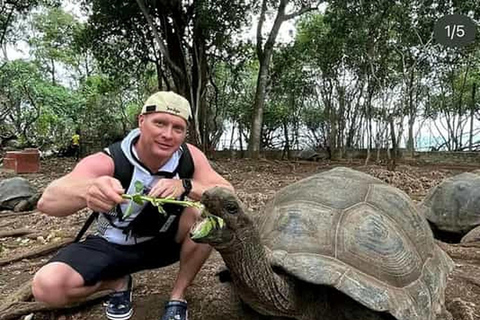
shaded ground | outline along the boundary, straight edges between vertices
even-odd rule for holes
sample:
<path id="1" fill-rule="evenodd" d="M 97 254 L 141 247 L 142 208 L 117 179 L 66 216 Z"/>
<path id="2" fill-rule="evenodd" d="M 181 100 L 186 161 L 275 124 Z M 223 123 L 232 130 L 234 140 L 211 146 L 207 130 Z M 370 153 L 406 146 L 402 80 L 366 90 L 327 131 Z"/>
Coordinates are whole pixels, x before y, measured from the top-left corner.
<path id="1" fill-rule="evenodd" d="M 286 162 L 262 160 L 258 161 L 238 160 L 233 161 L 223 160 L 214 163 L 216 169 L 234 185 L 240 198 L 252 209 L 261 209 L 277 190 L 293 182 L 316 173 L 339 165 L 350 166 L 373 175 L 403 190 L 417 201 L 421 200 L 428 190 L 445 178 L 458 173 L 475 169 L 471 167 L 449 166 L 440 167 L 432 166 L 413 166 L 401 165 L 396 172 L 387 171 L 384 167 L 374 165 L 364 166 L 360 163 L 351 162 L 345 163 Z M 477 304 L 480 299 L 480 266 L 480 247 L 468 246 L 440 244 L 455 259 L 456 269 L 447 289 L 447 303 L 456 320 L 480 319 L 480 308 Z M 54 242 L 75 234 L 84 222 L 89 213 L 85 210 L 78 214 L 65 218 L 54 218 L 35 213 L 23 216 L 3 217 L 0 212 L 0 231 L 27 227 L 38 231 L 42 234 L 30 239 L 26 237 L 10 238 L 0 238 L 0 259 L 28 251 L 45 244 Z M 159 319 L 176 275 L 177 264 L 160 270 L 142 272 L 135 275 L 135 316 L 131 319 Z M 214 252 L 197 277 L 187 295 L 191 320 L 209 319 L 209 315 L 204 315 L 199 312 L 203 298 L 217 281 L 215 274 L 222 264 L 221 258 Z M 0 300 L 5 298 L 33 275 L 38 268 L 47 261 L 50 255 L 34 259 L 24 260 L 1 267 L 0 278 Z M 69 171 L 75 163 L 68 159 L 51 159 L 42 163 L 41 172 L 37 174 L 22 175 L 41 190 L 51 181 Z M 57 319 L 61 320 L 74 319 L 105 319 L 100 301 L 89 306 L 65 311 L 53 311 L 35 314 L 34 319 Z M 0 172 L 0 179 L 12 176 L 12 173 Z"/>

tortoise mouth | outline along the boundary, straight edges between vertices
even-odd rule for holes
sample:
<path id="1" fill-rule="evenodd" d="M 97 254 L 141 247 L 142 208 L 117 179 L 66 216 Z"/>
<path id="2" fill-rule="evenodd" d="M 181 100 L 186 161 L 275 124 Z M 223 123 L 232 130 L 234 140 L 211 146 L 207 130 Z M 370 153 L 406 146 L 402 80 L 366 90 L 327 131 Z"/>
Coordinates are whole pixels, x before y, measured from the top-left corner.
<path id="1" fill-rule="evenodd" d="M 195 222 L 191 228 L 190 232 L 190 236 L 192 240 L 198 242 L 202 240 L 207 239 L 213 235 L 217 231 L 221 230 L 225 228 L 225 223 L 223 219 L 217 216 L 213 215 L 205 208 L 204 208 L 201 214 L 201 218 Z"/>

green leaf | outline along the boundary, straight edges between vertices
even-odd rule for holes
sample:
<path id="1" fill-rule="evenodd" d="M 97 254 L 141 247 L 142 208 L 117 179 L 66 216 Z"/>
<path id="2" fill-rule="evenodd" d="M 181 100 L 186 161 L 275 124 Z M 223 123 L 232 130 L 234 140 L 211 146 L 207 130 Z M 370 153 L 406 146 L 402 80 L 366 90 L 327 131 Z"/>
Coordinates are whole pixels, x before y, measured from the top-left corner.
<path id="1" fill-rule="evenodd" d="M 213 227 L 212 224 L 212 220 L 207 218 L 198 224 L 195 228 L 191 237 L 193 240 L 198 239 L 200 239 L 206 237 L 211 231 Z"/>
<path id="2" fill-rule="evenodd" d="M 124 214 L 122 217 L 122 219 L 125 219 L 130 216 L 133 210 L 132 206 L 133 202 L 134 201 L 130 201 L 125 213 Z"/>
<path id="3" fill-rule="evenodd" d="M 144 186 L 142 182 L 137 180 L 134 184 L 136 194 L 137 193 L 142 193 L 144 189 Z"/>
<path id="4" fill-rule="evenodd" d="M 155 198 L 143 195 L 138 193 L 133 195 L 127 194 L 122 194 L 122 198 L 131 200 L 129 205 L 123 218 L 127 217 L 131 214 L 131 210 L 132 202 L 134 202 L 142 206 L 145 200 L 149 202 L 158 209 L 159 213 L 163 215 L 167 215 L 167 212 L 164 210 L 163 205 L 168 203 L 173 204 L 180 205 L 186 207 L 194 207 L 203 210 L 203 205 L 199 202 L 189 201 L 185 201 L 177 200 L 171 197 L 163 198 Z"/>
<path id="5" fill-rule="evenodd" d="M 132 200 L 139 205 L 143 205 L 144 201 L 143 202 L 142 195 L 140 194 L 135 194 L 134 196 L 133 194 Z"/>
<path id="6" fill-rule="evenodd" d="M 167 214 L 163 207 L 159 205 L 160 206 L 157 206 L 159 213 L 165 216 L 167 215 Z"/>

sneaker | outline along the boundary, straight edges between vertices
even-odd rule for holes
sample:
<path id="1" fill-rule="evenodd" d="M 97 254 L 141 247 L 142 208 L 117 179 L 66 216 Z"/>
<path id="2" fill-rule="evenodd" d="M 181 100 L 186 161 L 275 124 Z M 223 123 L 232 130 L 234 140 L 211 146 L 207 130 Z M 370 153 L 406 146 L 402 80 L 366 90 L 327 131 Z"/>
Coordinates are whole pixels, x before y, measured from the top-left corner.
<path id="1" fill-rule="evenodd" d="M 165 312 L 161 319 L 162 320 L 188 320 L 188 315 L 187 304 L 185 301 L 175 300 L 171 300 L 166 303 L 165 308 Z"/>
<path id="2" fill-rule="evenodd" d="M 126 320 L 130 319 L 133 314 L 132 297 L 132 278 L 129 274 L 128 285 L 127 290 L 114 292 L 109 295 L 109 299 L 106 308 L 106 315 L 108 319 L 113 320 Z"/>

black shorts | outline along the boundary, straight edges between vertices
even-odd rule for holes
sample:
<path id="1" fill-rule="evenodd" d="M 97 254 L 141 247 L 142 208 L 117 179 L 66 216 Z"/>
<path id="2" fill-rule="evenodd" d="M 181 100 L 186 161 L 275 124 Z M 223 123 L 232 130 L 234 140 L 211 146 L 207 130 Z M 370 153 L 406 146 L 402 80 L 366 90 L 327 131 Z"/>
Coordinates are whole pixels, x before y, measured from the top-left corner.
<path id="1" fill-rule="evenodd" d="M 160 237 L 135 245 L 120 245 L 111 243 L 99 236 L 88 236 L 84 241 L 72 244 L 60 250 L 49 262 L 62 262 L 67 264 L 77 271 L 84 278 L 84 285 L 89 286 L 93 285 L 99 281 L 115 279 L 138 271 L 163 267 L 179 261 L 181 245 L 177 243 L 172 239 Z"/>

